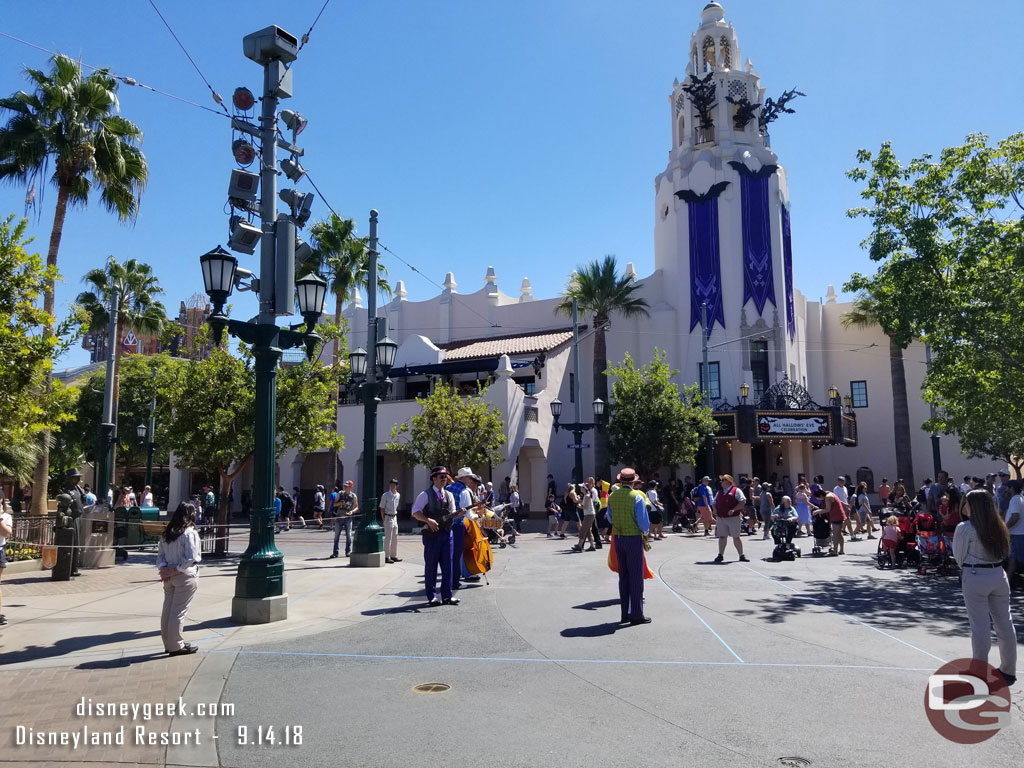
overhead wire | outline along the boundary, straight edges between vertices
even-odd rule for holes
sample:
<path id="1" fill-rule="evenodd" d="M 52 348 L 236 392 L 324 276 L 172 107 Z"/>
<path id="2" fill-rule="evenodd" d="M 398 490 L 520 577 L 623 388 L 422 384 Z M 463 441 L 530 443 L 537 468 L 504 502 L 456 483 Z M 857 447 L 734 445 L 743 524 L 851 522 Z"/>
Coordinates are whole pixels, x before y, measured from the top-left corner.
<path id="1" fill-rule="evenodd" d="M 133 77 L 125 75 L 119 75 L 113 72 L 107 67 L 97 67 L 89 64 L 79 59 L 79 65 L 95 71 L 102 71 L 126 85 L 141 88 L 204 110 L 221 117 L 231 117 L 225 113 L 196 102 L 159 89 L 139 81 Z M 4 32 L 0 30 L 0 36 L 53 56 L 64 55 L 59 52 L 43 47 Z"/>
<path id="2" fill-rule="evenodd" d="M 224 111 L 225 114 L 230 116 L 221 96 L 217 93 L 203 73 L 191 55 L 172 28 L 153 0 L 148 0 L 151 6 L 157 14 L 181 49 L 186 56 L 210 91 L 213 99 Z"/>
<path id="3" fill-rule="evenodd" d="M 330 1 L 331 0 L 325 0 L 321 8 L 310 27 L 303 35 L 298 49 L 300 52 L 308 41 L 312 32 Z"/>

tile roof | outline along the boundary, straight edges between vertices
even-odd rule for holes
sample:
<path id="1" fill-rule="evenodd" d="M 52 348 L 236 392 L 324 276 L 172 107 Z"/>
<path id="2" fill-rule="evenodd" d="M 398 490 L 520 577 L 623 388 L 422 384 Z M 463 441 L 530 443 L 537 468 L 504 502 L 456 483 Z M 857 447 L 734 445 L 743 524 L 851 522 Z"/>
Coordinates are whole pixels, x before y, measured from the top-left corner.
<path id="1" fill-rule="evenodd" d="M 520 355 L 550 351 L 572 339 L 572 329 L 564 328 L 497 337 L 461 340 L 438 345 L 444 352 L 444 360 L 447 361 L 497 357 L 503 355 Z"/>

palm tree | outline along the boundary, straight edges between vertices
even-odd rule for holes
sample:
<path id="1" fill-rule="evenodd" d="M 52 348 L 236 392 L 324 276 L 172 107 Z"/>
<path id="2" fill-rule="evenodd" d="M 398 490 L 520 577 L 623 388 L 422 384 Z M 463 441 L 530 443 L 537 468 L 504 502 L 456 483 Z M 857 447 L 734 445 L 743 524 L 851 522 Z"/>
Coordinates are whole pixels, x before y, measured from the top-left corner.
<path id="1" fill-rule="evenodd" d="M 842 315 L 840 321 L 844 328 L 854 327 L 863 328 L 879 326 L 886 335 L 889 342 L 890 370 L 893 400 L 894 436 L 898 477 L 910 483 L 914 483 L 912 448 L 908 397 L 903 352 L 906 345 L 902 345 L 896 334 L 887 330 L 881 319 L 882 309 L 878 300 L 868 293 L 862 293 L 854 300 L 852 310 Z"/>
<path id="2" fill-rule="evenodd" d="M 647 316 L 649 306 L 645 299 L 634 295 L 638 288 L 632 277 L 619 276 L 615 256 L 607 255 L 601 260 L 578 266 L 573 280 L 566 289 L 556 311 L 571 316 L 574 298 L 580 313 L 592 315 L 594 332 L 593 389 L 595 398 L 608 402 L 606 330 L 610 327 L 610 320 L 613 313 L 626 317 Z M 607 437 L 604 432 L 596 432 L 595 437 L 595 475 L 608 479 L 610 463 Z"/>
<path id="3" fill-rule="evenodd" d="M 85 207 L 94 187 L 99 190 L 102 206 L 124 221 L 133 221 L 137 214 L 140 196 L 148 177 L 147 163 L 138 145 L 143 137 L 138 126 L 118 115 L 117 82 L 104 68 L 84 77 L 80 63 L 60 54 L 52 58 L 52 70 L 49 74 L 28 67 L 24 72 L 35 90 L 31 93 L 19 92 L 0 100 L 0 109 L 14 114 L 0 130 L 0 180 L 28 187 L 28 199 L 34 199 L 36 184 L 54 170 L 49 179 L 58 191 L 47 256 L 47 266 L 55 269 L 68 205 Z M 49 465 L 49 433 L 40 435 L 40 456 L 34 475 L 33 514 L 45 514 Z M 44 289 L 44 309 L 50 316 L 42 331 L 48 336 L 53 335 L 54 289 L 51 277 Z"/>
<path id="4" fill-rule="evenodd" d="M 328 219 L 315 222 L 309 229 L 314 248 L 309 260 L 297 266 L 297 273 L 314 272 L 325 275 L 328 281 L 328 288 L 335 297 L 334 324 L 341 326 L 343 303 L 354 287 L 368 289 L 369 255 L 366 238 L 355 237 L 355 219 L 344 219 L 332 213 Z M 387 271 L 384 265 L 378 261 L 378 290 L 385 295 L 391 296 L 391 288 L 386 279 Z M 337 451 L 332 449 L 328 477 L 328 490 L 332 489 L 337 477 Z M 340 365 L 340 338 L 335 338 L 333 345 L 332 366 Z M 338 399 L 337 385 L 335 385 L 334 402 Z"/>
<path id="5" fill-rule="evenodd" d="M 109 309 L 112 292 L 117 289 L 116 345 L 106 353 L 114 356 L 113 393 L 113 414 L 115 426 L 117 421 L 123 333 L 130 330 L 138 334 L 158 334 L 167 321 L 165 307 L 155 297 L 164 292 L 149 265 L 130 257 L 122 264 L 109 255 L 105 267 L 91 270 L 84 275 L 83 282 L 92 286 L 92 290 L 79 293 L 77 302 L 89 316 L 89 330 L 94 333 L 108 333 L 110 321 Z"/>

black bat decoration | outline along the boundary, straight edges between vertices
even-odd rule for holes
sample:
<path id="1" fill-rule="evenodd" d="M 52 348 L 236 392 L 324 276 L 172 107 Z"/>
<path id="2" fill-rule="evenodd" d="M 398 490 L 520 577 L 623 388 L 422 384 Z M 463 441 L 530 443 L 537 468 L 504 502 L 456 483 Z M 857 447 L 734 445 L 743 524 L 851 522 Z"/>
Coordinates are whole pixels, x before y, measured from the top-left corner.
<path id="1" fill-rule="evenodd" d="M 690 190 L 680 190 L 675 192 L 676 197 L 688 203 L 702 203 L 717 197 L 723 192 L 730 182 L 726 181 L 722 181 L 712 185 L 706 193 L 702 194 L 698 194 Z"/>

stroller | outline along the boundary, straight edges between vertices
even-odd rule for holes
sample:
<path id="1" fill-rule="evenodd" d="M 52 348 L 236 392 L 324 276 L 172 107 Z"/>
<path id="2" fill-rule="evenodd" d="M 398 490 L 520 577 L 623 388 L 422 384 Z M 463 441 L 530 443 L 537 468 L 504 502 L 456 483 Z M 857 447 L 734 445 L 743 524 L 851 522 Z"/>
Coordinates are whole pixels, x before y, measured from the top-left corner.
<path id="1" fill-rule="evenodd" d="M 770 532 L 775 542 L 775 547 L 772 554 L 772 560 L 776 562 L 784 560 L 791 561 L 802 556 L 800 548 L 792 543 L 793 536 L 798 528 L 795 523 L 790 524 L 780 519 L 774 521 L 771 526 Z"/>
<path id="2" fill-rule="evenodd" d="M 895 549 L 895 556 L 896 562 L 891 565 L 896 568 L 900 568 L 908 566 L 919 567 L 922 562 L 922 556 L 919 547 L 919 538 L 914 528 L 912 519 L 905 514 L 901 514 L 899 518 L 900 538 Z M 883 538 L 879 538 L 876 556 L 876 564 L 879 569 L 885 568 L 890 562 L 890 553 L 883 545 Z M 939 537 L 935 535 L 926 534 L 927 538 L 938 539 Z M 941 543 L 936 542 L 940 547 Z"/>
<path id="3" fill-rule="evenodd" d="M 500 512 L 508 506 L 507 504 L 500 504 L 489 510 L 493 515 L 489 517 L 485 515 L 480 517 L 478 521 L 481 528 L 487 535 L 490 543 L 501 548 L 508 546 L 515 546 L 517 533 L 514 526 L 514 521 L 509 517 L 502 517 Z"/>
<path id="4" fill-rule="evenodd" d="M 679 509 L 676 511 L 674 520 L 672 522 L 672 531 L 675 533 L 682 533 L 684 528 L 692 534 L 697 534 L 697 519 L 698 517 L 697 508 L 694 502 L 691 498 L 687 497 L 683 501 Z"/>
<path id="5" fill-rule="evenodd" d="M 831 556 L 835 554 L 835 550 L 832 544 L 831 525 L 825 515 L 818 514 L 813 516 L 812 525 L 812 532 L 814 543 L 812 550 L 812 555 L 817 556 Z"/>

